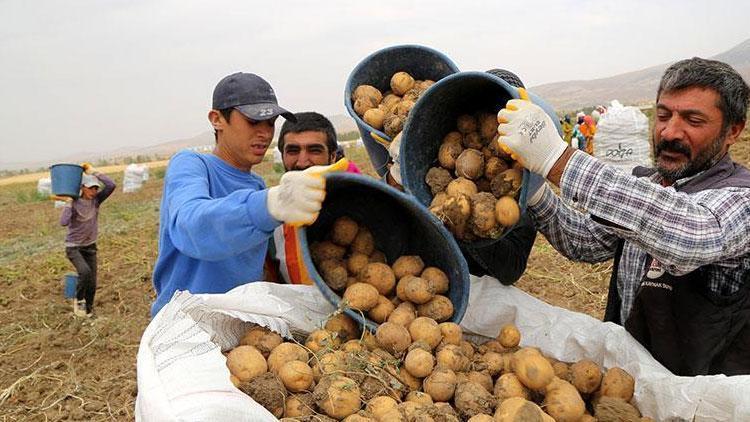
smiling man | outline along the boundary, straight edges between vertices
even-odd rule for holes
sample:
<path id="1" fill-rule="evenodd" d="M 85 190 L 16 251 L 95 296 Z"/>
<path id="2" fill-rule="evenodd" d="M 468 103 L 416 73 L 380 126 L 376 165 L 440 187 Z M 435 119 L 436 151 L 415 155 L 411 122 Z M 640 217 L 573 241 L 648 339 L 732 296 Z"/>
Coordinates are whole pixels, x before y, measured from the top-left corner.
<path id="1" fill-rule="evenodd" d="M 605 320 L 620 323 L 662 363 L 676 375 L 727 374 L 750 374 L 750 171 L 733 161 L 727 152 L 745 128 L 750 89 L 740 75 L 728 65 L 717 61 L 695 58 L 675 63 L 666 70 L 659 85 L 653 139 L 656 165 L 654 169 L 638 168 L 629 176 L 579 151 L 572 150 L 554 131 L 552 123 L 539 106 L 513 99 L 498 115 L 501 146 L 519 158 L 528 168 L 560 186 L 561 199 L 546 185 L 529 196 L 529 210 L 539 229 L 558 251 L 570 259 L 594 263 L 614 258 Z M 530 125 L 541 128 L 535 131 L 521 130 Z"/>
<path id="2" fill-rule="evenodd" d="M 277 186 L 267 189 L 262 178 L 251 170 L 261 162 L 273 137 L 275 120 L 279 115 L 294 121 L 294 115 L 279 106 L 273 89 L 264 79 L 252 73 L 236 73 L 223 78 L 214 89 L 212 107 L 207 116 L 215 131 L 216 145 L 212 154 L 200 154 L 188 151 L 179 152 L 170 161 L 166 174 L 160 213 L 159 252 L 153 277 L 157 297 L 151 311 L 153 317 L 168 302 L 177 290 L 187 290 L 193 293 L 223 293 L 242 284 L 262 279 L 264 259 L 271 234 L 282 222 L 296 225 L 313 223 L 325 196 L 324 180 L 317 173 L 324 170 L 317 167 L 285 173 Z"/>

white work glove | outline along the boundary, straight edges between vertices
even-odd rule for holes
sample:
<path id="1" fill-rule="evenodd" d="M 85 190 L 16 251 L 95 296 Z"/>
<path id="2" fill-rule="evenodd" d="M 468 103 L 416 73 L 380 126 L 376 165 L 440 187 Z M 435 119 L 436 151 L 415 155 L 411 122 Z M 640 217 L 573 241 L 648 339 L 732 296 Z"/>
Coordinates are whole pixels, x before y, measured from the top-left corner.
<path id="1" fill-rule="evenodd" d="M 519 161 L 525 168 L 546 178 L 550 170 L 568 146 L 559 135 L 551 118 L 538 106 L 527 100 L 511 99 L 497 115 L 499 137 L 498 142 L 503 151 L 510 154 L 513 159 Z"/>
<path id="2" fill-rule="evenodd" d="M 401 176 L 400 167 L 400 162 L 399 158 L 400 150 L 401 133 L 399 133 L 392 141 L 389 146 L 388 151 L 393 163 L 390 168 L 389 171 L 392 177 L 398 185 L 403 185 Z"/>
<path id="3" fill-rule="evenodd" d="M 346 169 L 348 165 L 347 159 L 341 159 L 337 163 L 327 166 L 313 166 L 303 171 L 289 171 L 282 176 L 278 185 L 269 189 L 267 196 L 267 206 L 269 214 L 277 220 L 296 226 L 312 224 L 316 220 L 325 198 L 325 180 L 323 176 L 326 172 Z"/>

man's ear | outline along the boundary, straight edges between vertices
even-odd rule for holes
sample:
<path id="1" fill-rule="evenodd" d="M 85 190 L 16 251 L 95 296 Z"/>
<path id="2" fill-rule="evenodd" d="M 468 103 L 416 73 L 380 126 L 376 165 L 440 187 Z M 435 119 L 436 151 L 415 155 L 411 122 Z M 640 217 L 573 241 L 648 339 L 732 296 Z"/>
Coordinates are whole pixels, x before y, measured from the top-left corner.
<path id="1" fill-rule="evenodd" d="M 213 109 L 208 112 L 208 119 L 215 130 L 222 130 L 228 123 L 224 118 L 222 114 L 217 110 Z"/>
<path id="2" fill-rule="evenodd" d="M 335 163 L 336 161 L 336 150 L 329 155 L 329 159 L 328 163 L 331 164 Z"/>
<path id="3" fill-rule="evenodd" d="M 744 129 L 746 123 L 744 120 L 743 122 L 734 124 L 729 127 L 727 133 L 725 143 L 728 146 L 736 143 Z"/>

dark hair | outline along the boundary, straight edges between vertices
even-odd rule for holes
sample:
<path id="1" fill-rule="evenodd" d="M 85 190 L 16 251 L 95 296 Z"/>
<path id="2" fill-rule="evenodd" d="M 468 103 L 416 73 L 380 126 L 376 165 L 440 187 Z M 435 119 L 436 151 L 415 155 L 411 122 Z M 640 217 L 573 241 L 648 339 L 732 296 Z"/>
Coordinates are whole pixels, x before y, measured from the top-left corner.
<path id="1" fill-rule="evenodd" d="M 496 69 L 491 69 L 486 72 L 498 77 L 502 79 L 509 84 L 513 86 L 521 88 L 525 88 L 525 86 L 521 80 L 517 75 L 510 71 L 503 69 L 494 68 Z"/>
<path id="2" fill-rule="evenodd" d="M 278 150 L 283 153 L 284 139 L 285 135 L 290 132 L 297 133 L 307 131 L 315 131 L 322 132 L 326 135 L 328 152 L 330 154 L 336 152 L 338 145 L 336 132 L 331 122 L 324 116 L 315 112 L 301 112 L 295 114 L 297 121 L 293 122 L 289 120 L 285 120 L 281 128 L 278 140 Z"/>
<path id="3" fill-rule="evenodd" d="M 230 108 L 220 109 L 218 110 L 219 112 L 224 118 L 227 122 L 229 122 L 232 110 L 235 108 L 231 107 Z M 218 141 L 218 132 L 214 129 L 215 141 Z"/>
<path id="4" fill-rule="evenodd" d="M 657 95 L 657 102 L 663 92 L 673 92 L 692 87 L 700 87 L 712 89 L 718 93 L 720 98 L 717 107 L 721 110 L 723 118 L 722 127 L 723 133 L 732 125 L 745 122 L 750 94 L 750 89 L 739 73 L 728 64 L 718 61 L 695 57 L 676 62 L 667 68 L 660 82 Z"/>

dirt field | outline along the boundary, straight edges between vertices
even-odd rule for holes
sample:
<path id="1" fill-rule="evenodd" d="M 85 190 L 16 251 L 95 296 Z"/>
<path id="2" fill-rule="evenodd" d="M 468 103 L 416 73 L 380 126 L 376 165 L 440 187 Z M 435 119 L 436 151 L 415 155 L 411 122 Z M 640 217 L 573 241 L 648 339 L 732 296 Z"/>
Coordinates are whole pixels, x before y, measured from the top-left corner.
<path id="1" fill-rule="evenodd" d="M 35 180 L 0 187 L 0 282 L 0 398 L 0 420 L 86 420 L 132 420 L 136 394 L 136 354 L 141 335 L 149 321 L 149 307 L 154 297 L 151 275 L 157 249 L 157 222 L 164 170 L 153 169 L 151 178 L 140 192 L 125 194 L 118 190 L 101 208 L 99 243 L 99 287 L 96 298 L 97 318 L 92 320 L 74 318 L 69 303 L 62 297 L 62 281 L 64 274 L 74 269 L 64 256 L 63 239 L 66 232 L 57 223 L 60 212 L 48 201 L 35 199 Z M 517 286 L 554 305 L 600 317 L 603 313 L 611 262 L 594 265 L 572 263 L 559 256 L 543 238 L 539 237 L 530 258 L 527 272 Z M 735 159 L 750 164 L 750 141 L 747 135 L 744 140 L 733 148 Z M 267 178 L 268 184 L 275 184 L 280 176 L 274 173 L 270 163 L 264 163 L 256 169 Z M 363 151 L 358 150 L 349 155 L 358 163 L 367 163 Z M 113 173 L 119 185 L 122 181 L 122 173 Z"/>

